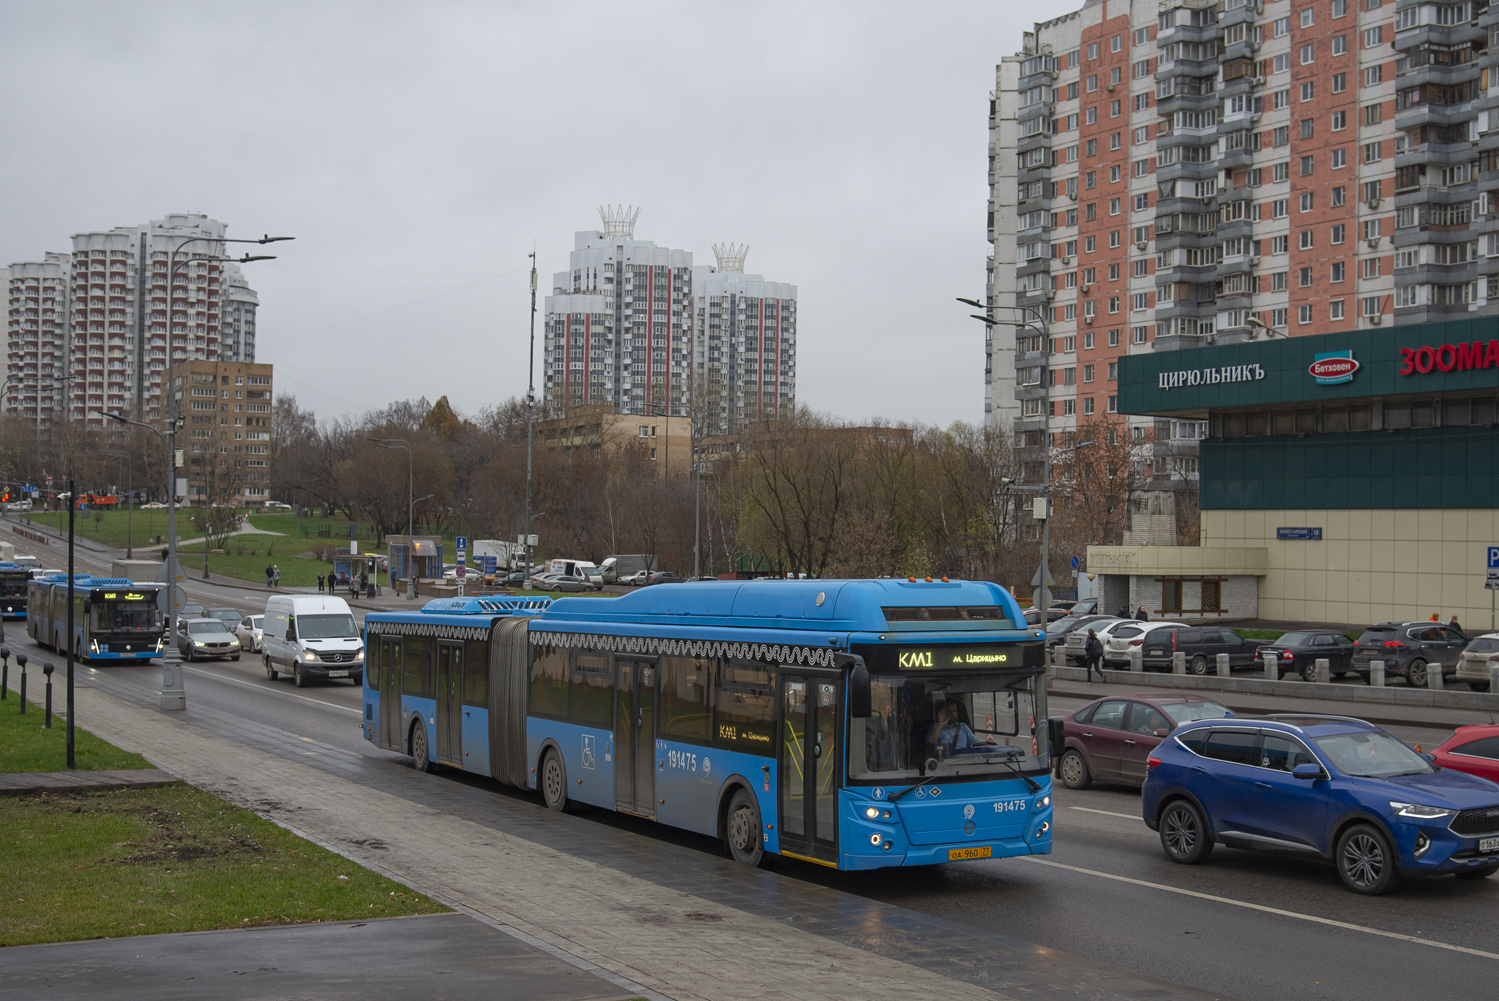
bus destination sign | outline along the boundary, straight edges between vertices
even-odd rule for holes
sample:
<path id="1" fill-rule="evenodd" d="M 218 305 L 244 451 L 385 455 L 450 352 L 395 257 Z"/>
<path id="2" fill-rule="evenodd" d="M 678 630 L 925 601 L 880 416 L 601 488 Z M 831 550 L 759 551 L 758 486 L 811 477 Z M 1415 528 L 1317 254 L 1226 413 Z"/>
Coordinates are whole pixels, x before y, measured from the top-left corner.
<path id="1" fill-rule="evenodd" d="M 1009 648 L 933 645 L 924 647 L 901 647 L 897 655 L 897 667 L 902 670 L 941 670 L 955 668 L 978 668 L 1006 666 L 1020 662 L 1021 658 L 1019 649 Z"/>

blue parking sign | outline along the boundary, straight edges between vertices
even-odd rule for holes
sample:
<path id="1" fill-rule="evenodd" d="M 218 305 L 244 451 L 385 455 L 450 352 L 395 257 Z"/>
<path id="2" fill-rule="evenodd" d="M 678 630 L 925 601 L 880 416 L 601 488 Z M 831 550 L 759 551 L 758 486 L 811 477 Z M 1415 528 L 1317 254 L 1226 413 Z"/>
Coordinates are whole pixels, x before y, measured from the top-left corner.
<path id="1" fill-rule="evenodd" d="M 1490 546 L 1487 550 L 1487 565 L 1490 570 L 1499 570 L 1499 546 Z"/>

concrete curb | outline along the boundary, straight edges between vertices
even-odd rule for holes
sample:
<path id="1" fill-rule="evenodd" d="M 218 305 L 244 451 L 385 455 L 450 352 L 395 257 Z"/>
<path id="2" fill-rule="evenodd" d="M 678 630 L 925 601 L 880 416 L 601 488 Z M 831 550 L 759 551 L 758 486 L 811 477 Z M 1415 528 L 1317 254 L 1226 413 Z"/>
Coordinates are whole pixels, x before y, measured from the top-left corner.
<path id="1" fill-rule="evenodd" d="M 1329 701 L 1362 702 L 1371 704 L 1499 712 L 1499 694 L 1449 690 L 1435 690 L 1405 687 L 1379 687 L 1294 680 L 1272 681 L 1261 678 L 1221 678 L 1214 675 L 1178 675 L 1159 672 L 1106 670 L 1105 675 L 1107 683 L 1214 692 L 1235 692 Z M 1048 677 L 1060 681 L 1087 682 L 1087 672 L 1085 668 L 1053 667 L 1048 669 Z"/>
<path id="2" fill-rule="evenodd" d="M 107 771 L 82 771 L 43 773 L 18 773 L 0 774 L 0 795 L 137 788 L 169 785 L 180 781 L 176 776 L 164 770 L 151 768 L 147 769 L 127 769 Z"/>

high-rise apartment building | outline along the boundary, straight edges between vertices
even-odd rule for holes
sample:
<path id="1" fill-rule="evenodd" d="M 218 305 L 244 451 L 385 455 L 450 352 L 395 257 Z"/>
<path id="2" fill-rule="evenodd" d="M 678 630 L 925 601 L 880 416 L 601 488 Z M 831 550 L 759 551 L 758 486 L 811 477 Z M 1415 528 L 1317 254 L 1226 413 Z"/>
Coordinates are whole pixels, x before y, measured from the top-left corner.
<path id="1" fill-rule="evenodd" d="M 70 263 L 68 254 L 47 253 L 41 261 L 14 263 L 8 269 L 7 372 L 4 388 L 5 413 L 30 419 L 42 427 L 63 407 L 66 386 L 69 318 Z"/>
<path id="2" fill-rule="evenodd" d="M 1117 409 L 1117 360 L 1124 354 L 1499 313 L 1499 196 L 1499 44 L 1499 11 L 1482 0 L 1088 0 L 1079 11 L 1035 25 L 1020 53 L 1000 63 L 991 115 L 990 303 L 1001 320 L 1013 304 L 1034 308 L 1035 325 L 1020 330 L 1013 349 L 996 339 L 991 365 L 1016 372 L 1017 430 L 1022 444 L 1040 445 L 1043 423 L 1055 434 Z M 1155 477 L 1195 479 L 1200 421 L 1155 422 Z M 1148 418 L 1129 418 L 1142 441 Z"/>
<path id="3" fill-rule="evenodd" d="M 198 214 L 178 213 L 142 225 L 75 234 L 70 255 L 49 254 L 39 265 L 13 265 L 11 273 L 37 279 L 22 282 L 23 290 L 45 280 L 56 282 L 59 269 L 65 290 L 62 300 L 53 295 L 53 317 L 21 317 L 18 343 L 9 355 L 4 409 L 7 414 L 29 416 L 44 424 L 61 417 L 98 422 L 101 411 L 127 412 L 139 419 L 161 413 L 168 325 L 172 331 L 174 363 L 223 358 L 253 360 L 255 295 L 234 266 L 215 259 L 224 255 L 225 224 Z M 168 282 L 174 248 L 176 268 Z"/>
<path id="4" fill-rule="evenodd" d="M 178 410 L 185 420 L 178 442 L 186 453 L 189 504 L 226 504 L 237 507 L 263 505 L 269 496 L 269 455 L 272 426 L 273 366 L 266 364 L 193 360 L 184 362 L 173 371 L 173 384 Z"/>
<path id="5" fill-rule="evenodd" d="M 796 285 L 771 281 L 743 271 L 748 246 L 714 245 L 717 267 L 698 266 L 692 272 L 691 394 L 699 417 L 717 429 L 706 433 L 725 434 L 749 421 L 779 417 L 794 409 L 797 300 Z"/>
<path id="6" fill-rule="evenodd" d="M 722 425 L 788 412 L 795 398 L 796 287 L 743 273 L 744 248 L 716 247 L 718 267 L 694 267 L 692 253 L 633 238 L 638 209 L 601 207 L 601 229 L 576 233 L 569 271 L 556 273 L 545 301 L 544 402 L 554 416 L 579 405 L 604 404 L 619 413 L 683 415 L 694 407 L 720 415 Z"/>

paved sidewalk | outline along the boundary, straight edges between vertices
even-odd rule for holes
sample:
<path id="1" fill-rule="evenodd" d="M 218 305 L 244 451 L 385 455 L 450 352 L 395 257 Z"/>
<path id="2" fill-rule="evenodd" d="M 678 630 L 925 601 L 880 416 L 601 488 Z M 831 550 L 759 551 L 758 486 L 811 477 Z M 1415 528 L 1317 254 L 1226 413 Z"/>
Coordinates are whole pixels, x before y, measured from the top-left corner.
<path id="1" fill-rule="evenodd" d="M 975 999 L 1056 997 L 1079 998 L 1203 998 L 1207 995 L 1106 965 L 1015 942 L 1029 960 L 989 970 L 996 991 L 806 931 L 791 921 L 764 917 L 560 850 L 209 732 L 168 714 L 86 688 L 79 690 L 79 714 L 98 736 L 139 752 L 188 781 L 268 817 L 562 957 L 642 988 L 641 993 L 685 1001 L 759 999 L 907 1001 L 914 996 Z M 452 779 L 411 773 L 411 783 L 438 788 Z"/>
<path id="2" fill-rule="evenodd" d="M 105 790 L 169 785 L 180 780 L 176 776 L 158 769 L 123 769 L 107 771 L 72 771 L 41 773 L 16 773 L 0 774 L 0 795 L 63 791 Z"/>

